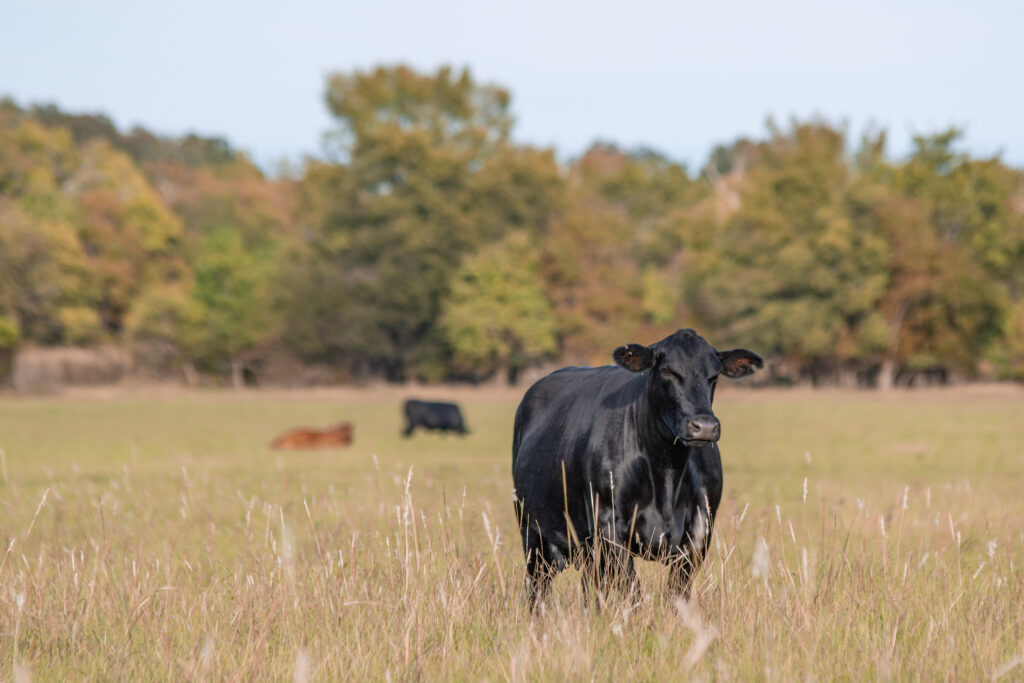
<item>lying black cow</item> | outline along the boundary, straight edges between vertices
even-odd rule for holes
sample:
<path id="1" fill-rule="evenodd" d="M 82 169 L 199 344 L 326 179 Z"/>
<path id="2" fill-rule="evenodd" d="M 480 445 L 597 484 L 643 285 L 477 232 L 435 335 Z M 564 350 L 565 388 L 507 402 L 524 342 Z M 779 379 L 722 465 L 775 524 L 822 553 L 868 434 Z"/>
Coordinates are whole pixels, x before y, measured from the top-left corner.
<path id="1" fill-rule="evenodd" d="M 458 406 L 452 403 L 423 401 L 410 399 L 404 403 L 404 412 L 406 419 L 406 425 L 402 435 L 408 438 L 416 427 L 444 432 L 452 431 L 463 435 L 468 433 Z"/>
<path id="2" fill-rule="evenodd" d="M 718 352 L 692 330 L 681 330 L 651 346 L 628 344 L 613 351 L 614 365 L 595 368 L 573 367 L 561 369 L 536 382 L 526 393 L 516 413 L 513 443 L 513 479 L 527 568 L 527 593 L 531 606 L 542 596 L 552 576 L 572 562 L 584 569 L 584 588 L 595 582 L 636 590 L 633 555 L 670 564 L 670 588 L 687 593 L 691 574 L 704 558 L 722 491 L 722 468 L 718 446 L 720 426 L 711 406 L 718 376 L 743 377 L 764 365 L 760 356 L 742 349 Z"/>

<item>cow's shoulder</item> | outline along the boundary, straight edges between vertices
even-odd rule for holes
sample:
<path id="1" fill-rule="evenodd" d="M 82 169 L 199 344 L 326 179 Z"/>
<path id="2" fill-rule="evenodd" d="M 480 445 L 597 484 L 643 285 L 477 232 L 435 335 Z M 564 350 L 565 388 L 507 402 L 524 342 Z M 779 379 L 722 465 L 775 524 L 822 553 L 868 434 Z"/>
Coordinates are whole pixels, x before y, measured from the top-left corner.
<path id="1" fill-rule="evenodd" d="M 582 389 L 591 389 L 602 385 L 610 378 L 619 373 L 617 368 L 611 365 L 598 367 L 585 367 L 571 366 L 559 369 L 535 382 L 527 392 L 526 397 L 535 399 L 544 397 L 548 398 L 559 396 L 577 397 Z"/>

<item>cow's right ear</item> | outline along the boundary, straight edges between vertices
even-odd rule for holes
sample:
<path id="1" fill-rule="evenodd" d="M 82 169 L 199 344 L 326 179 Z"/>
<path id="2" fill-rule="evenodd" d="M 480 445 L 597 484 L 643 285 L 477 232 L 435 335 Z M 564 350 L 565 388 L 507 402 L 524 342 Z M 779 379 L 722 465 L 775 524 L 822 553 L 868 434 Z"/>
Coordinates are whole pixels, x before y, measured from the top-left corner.
<path id="1" fill-rule="evenodd" d="M 639 372 L 651 368 L 654 363 L 654 351 L 648 347 L 635 343 L 631 343 L 617 348 L 613 353 L 613 358 L 616 364 L 628 370 L 635 372 Z"/>

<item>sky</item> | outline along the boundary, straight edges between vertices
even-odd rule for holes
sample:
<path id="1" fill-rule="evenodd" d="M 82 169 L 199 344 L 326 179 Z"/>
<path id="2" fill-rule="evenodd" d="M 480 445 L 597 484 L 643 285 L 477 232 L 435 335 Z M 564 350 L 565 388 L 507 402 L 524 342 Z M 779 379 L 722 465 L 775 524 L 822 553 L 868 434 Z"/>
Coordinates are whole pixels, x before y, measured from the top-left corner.
<path id="1" fill-rule="evenodd" d="M 555 147 L 561 159 L 576 157 L 597 139 L 627 147 L 648 146 L 696 169 L 714 147 L 742 136 L 764 137 L 769 116 L 781 123 L 817 116 L 846 127 L 854 140 L 871 124 L 889 131 L 890 153 L 897 158 L 909 152 L 912 135 L 958 126 L 966 129 L 965 149 L 978 156 L 1000 153 L 1007 162 L 1024 167 L 1024 2 L 917 0 L 812 1 L 618 2 L 567 0 L 504 2 L 443 0 L 348 2 L 178 0 L 174 1 L 0 0 L 0 92 L 22 105 L 49 101 L 73 112 L 106 113 L 123 130 L 139 124 L 159 133 L 216 135 L 249 152 L 265 169 L 320 153 L 322 136 L 332 125 L 322 99 L 327 74 L 401 62 L 428 71 L 444 64 L 469 67 L 475 79 L 508 87 L 517 121 L 514 136 L 519 142 Z"/>

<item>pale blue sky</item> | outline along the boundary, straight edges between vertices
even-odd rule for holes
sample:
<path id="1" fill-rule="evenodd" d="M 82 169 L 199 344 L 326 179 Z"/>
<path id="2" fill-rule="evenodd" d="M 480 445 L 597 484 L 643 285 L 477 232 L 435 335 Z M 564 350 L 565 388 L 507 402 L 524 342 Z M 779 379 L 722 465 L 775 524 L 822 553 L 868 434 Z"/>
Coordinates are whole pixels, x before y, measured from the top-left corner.
<path id="1" fill-rule="evenodd" d="M 956 124 L 967 128 L 967 146 L 975 155 L 1002 152 L 1009 162 L 1024 166 L 1024 2 L 918 0 L 711 2 L 464 2 L 455 0 L 350 2 L 178 0 L 172 3 L 138 1 L 0 0 L 0 91 L 22 103 L 51 101 L 73 111 L 103 111 L 122 127 L 140 124 L 159 132 L 222 135 L 269 167 L 278 158 L 319 152 L 321 135 L 330 124 L 321 99 L 326 73 L 401 61 L 426 70 L 444 63 L 469 66 L 478 79 L 499 83 L 512 90 L 517 140 L 556 147 L 563 158 L 579 155 L 595 138 L 652 147 L 693 166 L 703 162 L 713 145 L 743 135 L 763 135 L 766 116 L 782 120 L 819 114 L 835 122 L 846 121 L 855 136 L 871 121 L 889 129 L 893 155 L 907 151 L 910 135 Z"/>

